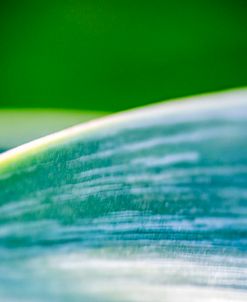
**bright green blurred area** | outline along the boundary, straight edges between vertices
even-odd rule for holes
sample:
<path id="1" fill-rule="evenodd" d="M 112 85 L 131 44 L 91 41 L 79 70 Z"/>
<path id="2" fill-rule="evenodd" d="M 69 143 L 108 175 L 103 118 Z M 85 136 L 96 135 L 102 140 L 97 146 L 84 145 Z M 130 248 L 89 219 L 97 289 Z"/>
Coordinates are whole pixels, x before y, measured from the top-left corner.
<path id="1" fill-rule="evenodd" d="M 57 109 L 59 110 L 33 109 L 4 109 L 0 111 L 0 153 L 6 150 L 28 142 L 35 139 L 61 130 L 66 128 L 98 118 L 107 114 L 102 112 L 97 112 L 70 110 L 65 110 Z"/>
<path id="2" fill-rule="evenodd" d="M 0 3 L 0 38 L 1 42 L 0 53 L 0 107 L 55 107 L 115 111 L 137 106 L 156 101 L 193 94 L 239 86 L 247 85 L 247 48 L 246 19 L 247 7 L 245 0 L 170 1 L 158 0 L 127 0 L 123 1 L 103 0 L 68 0 L 20 1 L 5 0 Z"/>

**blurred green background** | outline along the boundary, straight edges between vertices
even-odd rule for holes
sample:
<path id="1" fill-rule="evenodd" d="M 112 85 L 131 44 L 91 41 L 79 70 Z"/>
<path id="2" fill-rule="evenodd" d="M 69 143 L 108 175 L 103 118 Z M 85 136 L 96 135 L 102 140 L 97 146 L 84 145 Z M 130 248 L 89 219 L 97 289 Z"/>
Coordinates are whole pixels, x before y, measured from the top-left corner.
<path id="1" fill-rule="evenodd" d="M 36 107 L 69 108 L 93 110 L 116 111 L 171 98 L 247 85 L 247 2 L 243 0 L 172 1 L 156 0 L 151 1 L 143 0 L 58 0 L 29 1 L 23 0 L 2 0 L 0 6 L 0 38 L 1 42 L 0 53 L 0 107 Z"/>

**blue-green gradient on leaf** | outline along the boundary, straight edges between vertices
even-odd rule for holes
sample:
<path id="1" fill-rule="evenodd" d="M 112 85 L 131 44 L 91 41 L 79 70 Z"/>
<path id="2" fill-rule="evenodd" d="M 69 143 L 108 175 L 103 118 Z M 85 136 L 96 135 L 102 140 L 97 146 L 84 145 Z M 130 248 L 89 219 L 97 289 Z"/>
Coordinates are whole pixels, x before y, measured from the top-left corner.
<path id="1" fill-rule="evenodd" d="M 247 295 L 247 207 L 246 203 L 247 159 L 247 90 L 238 90 L 225 93 L 208 95 L 197 98 L 157 105 L 97 120 L 42 139 L 0 155 L 0 298 L 5 301 L 164 301 L 164 297 L 169 301 L 246 301 Z"/>

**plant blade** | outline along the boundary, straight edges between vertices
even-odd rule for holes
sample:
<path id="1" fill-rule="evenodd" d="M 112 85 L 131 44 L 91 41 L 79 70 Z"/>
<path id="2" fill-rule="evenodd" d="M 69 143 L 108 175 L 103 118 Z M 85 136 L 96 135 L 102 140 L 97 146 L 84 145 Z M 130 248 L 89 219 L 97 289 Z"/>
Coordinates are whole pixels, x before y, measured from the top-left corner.
<path id="1" fill-rule="evenodd" d="M 6 273 L 1 275 L 0 290 L 3 299 L 13 299 L 20 296 L 24 299 L 76 301 L 152 301 L 163 301 L 165 295 L 171 301 L 185 300 L 192 301 L 215 299 L 222 301 L 245 301 L 247 286 L 246 239 L 247 231 L 246 206 L 247 154 L 246 150 L 247 134 L 247 95 L 246 90 L 205 96 L 197 99 L 160 105 L 110 117 L 77 127 L 6 153 L 0 157 L 1 170 L 0 174 L 1 260 L 1 267 Z"/>

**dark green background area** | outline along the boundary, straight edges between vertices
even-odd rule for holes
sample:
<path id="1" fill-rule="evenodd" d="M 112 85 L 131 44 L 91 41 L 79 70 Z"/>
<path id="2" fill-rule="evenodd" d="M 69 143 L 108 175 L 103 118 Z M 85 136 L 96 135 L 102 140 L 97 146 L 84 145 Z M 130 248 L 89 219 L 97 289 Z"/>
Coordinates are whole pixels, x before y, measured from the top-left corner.
<path id="1" fill-rule="evenodd" d="M 119 110 L 165 99 L 221 89 L 247 85 L 247 7 L 245 1 L 235 0 L 180 1 L 148 0 L 100 0 L 81 1 L 77 0 L 43 1 L 17 1 L 7 0 L 0 3 L 0 107 L 64 107 L 99 110 Z"/>

